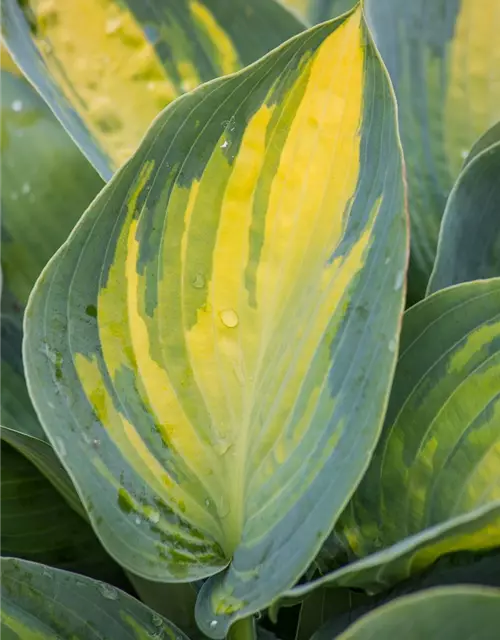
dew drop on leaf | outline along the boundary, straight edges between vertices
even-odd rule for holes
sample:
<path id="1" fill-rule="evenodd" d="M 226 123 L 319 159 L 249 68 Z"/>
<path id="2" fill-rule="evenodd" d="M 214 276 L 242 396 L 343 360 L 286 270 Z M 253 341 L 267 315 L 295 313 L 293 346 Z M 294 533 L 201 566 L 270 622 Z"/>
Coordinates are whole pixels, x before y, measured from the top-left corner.
<path id="1" fill-rule="evenodd" d="M 58 455 L 62 458 L 66 456 L 66 449 L 63 441 L 60 437 L 56 437 L 54 440 L 54 447 Z"/>
<path id="2" fill-rule="evenodd" d="M 18 112 L 22 111 L 23 105 L 22 101 L 20 100 L 14 100 L 11 105 L 13 111 Z"/>
<path id="3" fill-rule="evenodd" d="M 234 328 L 239 324 L 239 319 L 237 313 L 232 309 L 225 309 L 220 312 L 220 318 L 222 322 L 226 327 L 230 328 Z"/>
<path id="4" fill-rule="evenodd" d="M 397 292 L 402 286 L 404 281 L 405 275 L 405 274 L 404 270 L 402 270 L 397 273 L 394 288 Z"/>
<path id="5" fill-rule="evenodd" d="M 103 597 L 109 600 L 117 600 L 118 598 L 118 594 L 117 590 L 113 587 L 109 585 L 104 583 L 100 583 L 98 586 L 100 592 Z"/>
<path id="6" fill-rule="evenodd" d="M 205 285 L 205 279 L 201 273 L 197 273 L 192 280 L 192 286 L 197 289 L 202 289 Z"/>

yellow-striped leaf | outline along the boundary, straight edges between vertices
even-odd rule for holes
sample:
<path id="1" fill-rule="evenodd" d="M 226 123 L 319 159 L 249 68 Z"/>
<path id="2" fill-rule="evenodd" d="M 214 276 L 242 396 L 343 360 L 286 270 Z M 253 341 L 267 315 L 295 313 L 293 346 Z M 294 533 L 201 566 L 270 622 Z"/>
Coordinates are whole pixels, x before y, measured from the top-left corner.
<path id="1" fill-rule="evenodd" d="M 409 275 L 409 298 L 414 301 L 423 297 L 434 263 L 440 225 L 448 195 L 460 171 L 463 162 L 477 138 L 500 118 L 500 40 L 497 35 L 500 29 L 500 12 L 498 0 L 365 0 L 365 9 L 375 42 L 388 69 L 397 97 L 402 141 L 407 169 L 411 226 L 411 257 Z"/>
<path id="2" fill-rule="evenodd" d="M 395 360 L 404 293 L 407 239 L 401 155 L 391 88 L 358 11 L 297 36 L 243 72 L 207 84 L 174 102 L 155 122 L 135 155 L 109 182 L 39 279 L 31 298 L 26 321 L 25 359 L 31 395 L 46 431 L 74 481 L 106 548 L 125 566 L 143 577 L 167 581 L 188 581 L 219 573 L 205 585 L 198 601 L 198 621 L 204 633 L 222 639 L 231 621 L 264 607 L 295 582 L 317 552 L 365 470 L 379 434 Z"/>
<path id="3" fill-rule="evenodd" d="M 448 200 L 441 227 L 436 260 L 428 288 L 432 292 L 457 283 L 500 276 L 500 215 L 500 123 L 497 123 L 482 136 L 474 146 L 454 187 Z"/>
<path id="4" fill-rule="evenodd" d="M 1 609 L 0 613 L 2 637 L 6 640 L 52 640 L 56 638 L 84 640 L 144 640 L 148 639 L 187 640 L 186 636 L 170 622 L 127 594 L 108 584 L 41 564 L 10 558 L 1 558 Z"/>
<path id="5" fill-rule="evenodd" d="M 2 4 L 2 33 L 7 44 L 21 68 L 42 95 L 96 169 L 106 180 L 132 154 L 152 121 L 162 109 L 180 95 L 213 78 L 234 72 L 257 59 L 303 28 L 298 19 L 275 0 L 148 0 L 24 0 L 5 0 Z"/>
<path id="6" fill-rule="evenodd" d="M 390 638 L 399 638 L 407 640 L 462 640 L 492 640 L 498 637 L 500 614 L 500 589 L 463 585 L 459 586 L 434 588 L 412 595 L 396 599 L 363 617 L 339 636 L 337 640 L 386 640 Z"/>
<path id="7" fill-rule="evenodd" d="M 401 339 L 401 349 L 384 428 L 368 470 L 339 522 L 336 533 L 348 549 L 353 562 L 308 585 L 293 590 L 289 595 L 296 597 L 322 585 L 359 587 L 376 592 L 428 567 L 443 555 L 462 550 L 481 551 L 500 547 L 500 278 L 463 284 L 438 292 L 410 309 L 405 315 Z"/>

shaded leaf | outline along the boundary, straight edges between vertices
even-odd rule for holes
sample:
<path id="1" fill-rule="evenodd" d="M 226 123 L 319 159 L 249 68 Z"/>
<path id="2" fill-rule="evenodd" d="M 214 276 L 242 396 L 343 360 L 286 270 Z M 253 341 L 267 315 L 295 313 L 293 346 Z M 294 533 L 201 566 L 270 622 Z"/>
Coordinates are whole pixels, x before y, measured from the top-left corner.
<path id="1" fill-rule="evenodd" d="M 386 592 L 371 596 L 345 589 L 331 589 L 324 587 L 312 593 L 308 598 L 313 596 L 317 593 L 326 592 L 329 603 L 334 603 L 330 610 L 331 618 L 317 631 L 312 640 L 329 640 L 337 637 L 355 621 L 370 611 L 405 594 L 414 593 L 430 587 L 455 584 L 473 584 L 488 586 L 500 587 L 500 551 L 496 550 L 488 553 L 477 554 L 469 552 L 460 552 L 440 558 L 432 567 L 417 577 L 407 580 Z M 338 607 L 338 602 L 342 603 L 346 601 L 349 605 L 343 613 Z"/>
<path id="2" fill-rule="evenodd" d="M 124 574 L 105 552 L 89 525 L 68 506 L 63 499 L 31 463 L 6 443 L 1 442 L 1 497 L 0 501 L 2 516 L 1 539 L 2 556 L 12 556 L 49 564 L 56 567 L 74 571 L 122 585 L 126 584 Z"/>
<path id="3" fill-rule="evenodd" d="M 384 428 L 368 470 L 343 515 L 337 530 L 352 558 L 361 558 L 311 583 L 291 590 L 288 595 L 296 597 L 324 584 L 356 587 L 376 592 L 421 571 L 443 555 L 460 550 L 487 550 L 500 545 L 499 443 L 500 379 L 500 278 L 487 281 L 468 283 L 438 292 L 407 311 L 404 318 L 399 358 Z"/>
<path id="4" fill-rule="evenodd" d="M 424 638 L 431 640 L 493 640 L 498 637 L 498 625 L 500 617 L 500 589 L 472 586 L 456 586 L 435 588 L 397 599 L 373 611 L 359 620 L 338 637 L 338 640 L 384 640 L 391 637 L 409 640 L 420 640 Z"/>
<path id="5" fill-rule="evenodd" d="M 21 560 L 2 558 L 1 563 L 1 623 L 2 637 L 9 640 L 35 638 L 39 640 L 59 638 L 77 638 L 81 640 L 132 640 L 160 638 L 171 640 L 187 640 L 186 636 L 171 623 L 132 597 L 108 584 L 44 565 Z"/>
<path id="6" fill-rule="evenodd" d="M 2 34 L 19 65 L 50 106 L 98 172 L 107 180 L 132 154 L 152 121 L 162 109 L 180 95 L 213 78 L 233 72 L 257 59 L 303 28 L 300 21 L 274 0 L 178 0 L 171 2 L 132 0 L 74 0 L 70 3 L 65 0 L 5 0 L 2 4 Z"/>
<path id="7" fill-rule="evenodd" d="M 407 251 L 401 159 L 391 88 L 357 12 L 340 21 L 326 23 L 295 38 L 241 73 L 209 83 L 173 103 L 155 122 L 137 153 L 103 190 L 38 281 L 27 311 L 25 357 L 31 394 L 51 440 L 74 481 L 105 548 L 127 568 L 144 577 L 164 581 L 193 581 L 229 569 L 206 583 L 199 594 L 197 620 L 204 633 L 222 638 L 231 621 L 266 606 L 285 588 L 293 584 L 312 560 L 365 470 L 379 434 L 396 357 Z"/>
<path id="8" fill-rule="evenodd" d="M 484 135 L 471 151 L 472 159 L 467 162 L 454 187 L 448 200 L 441 228 L 436 261 L 429 285 L 429 293 L 462 282 L 500 276 L 500 124 L 497 124 Z"/>
<path id="9" fill-rule="evenodd" d="M 400 127 L 408 178 L 411 227 L 411 256 L 409 276 L 409 298 L 413 302 L 423 297 L 434 263 L 440 225 L 448 195 L 460 171 L 464 159 L 479 136 L 500 118 L 500 42 L 497 36 L 500 26 L 500 14 L 497 0 L 415 0 L 408 2 L 397 0 L 366 0 L 364 5 L 368 23 L 376 44 L 389 72 L 397 96 Z"/>
<path id="10" fill-rule="evenodd" d="M 21 349 L 24 308 L 35 281 L 47 262 L 64 241 L 91 200 L 103 184 L 101 180 L 81 154 L 34 89 L 19 74 L 6 52 L 2 50 L 1 93 L 2 147 L 1 180 L 2 233 L 1 258 L 3 281 L 1 305 L 2 321 L 1 348 L 1 397 L 2 423 L 6 428 L 1 431 L 2 437 L 24 454 L 49 478 L 75 508 L 81 508 L 70 480 L 53 453 L 35 413 L 25 385 Z"/>

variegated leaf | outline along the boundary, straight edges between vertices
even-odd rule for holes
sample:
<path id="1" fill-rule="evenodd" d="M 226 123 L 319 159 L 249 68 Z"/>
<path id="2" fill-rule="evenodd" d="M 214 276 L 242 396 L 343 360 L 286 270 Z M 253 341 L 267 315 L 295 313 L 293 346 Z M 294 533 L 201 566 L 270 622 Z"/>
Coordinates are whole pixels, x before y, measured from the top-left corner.
<path id="1" fill-rule="evenodd" d="M 123 565 L 146 578 L 185 582 L 219 573 L 205 584 L 198 599 L 197 619 L 204 633 L 222 639 L 231 622 L 265 606 L 299 578 L 324 540 L 366 468 L 380 430 L 395 360 L 404 293 L 407 235 L 401 155 L 391 88 L 358 9 L 350 16 L 323 24 L 293 39 L 242 72 L 210 83 L 176 101 L 156 120 L 136 154 L 101 192 L 37 283 L 27 311 L 25 353 L 30 392 L 47 433 L 76 484 L 104 545 Z"/>
<path id="2" fill-rule="evenodd" d="M 7 640 L 53 640 L 57 638 L 85 640 L 144 640 L 148 639 L 179 640 L 188 640 L 186 636 L 170 622 L 127 594 L 106 583 L 44 565 L 12 558 L 2 558 L 0 562 L 2 579 L 0 616 L 2 637 Z"/>
<path id="3" fill-rule="evenodd" d="M 391 77 L 397 98 L 401 133 L 408 179 L 411 228 L 411 257 L 409 275 L 409 298 L 413 302 L 424 296 L 435 258 L 440 225 L 448 195 L 472 146 L 480 135 L 500 119 L 500 41 L 497 35 L 500 29 L 500 5 L 497 0 L 365 0 L 365 11 L 373 37 Z"/>
<path id="4" fill-rule="evenodd" d="M 300 21 L 275 0 L 148 0 L 24 0 L 5 0 L 2 4 L 2 31 L 4 39 L 22 70 L 36 87 L 102 177 L 107 180 L 135 150 L 151 122 L 164 107 L 180 95 L 215 77 L 234 72 L 257 59 L 303 28 Z"/>
<path id="5" fill-rule="evenodd" d="M 356 587 L 376 592 L 425 569 L 443 555 L 462 550 L 480 551 L 500 547 L 500 278 L 459 285 L 436 293 L 406 312 L 401 339 L 401 348 L 384 429 L 367 472 L 340 520 L 336 533 L 349 550 L 354 561 L 309 584 L 292 589 L 288 595 L 295 598 L 323 585 Z"/>

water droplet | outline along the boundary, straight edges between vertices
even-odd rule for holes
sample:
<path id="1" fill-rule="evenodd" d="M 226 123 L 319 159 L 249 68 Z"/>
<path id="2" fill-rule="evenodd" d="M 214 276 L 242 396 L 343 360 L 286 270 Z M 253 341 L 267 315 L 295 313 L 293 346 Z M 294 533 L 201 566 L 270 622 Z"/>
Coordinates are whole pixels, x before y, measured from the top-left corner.
<path id="1" fill-rule="evenodd" d="M 392 354 L 393 353 L 396 351 L 397 345 L 396 340 L 393 339 L 389 341 L 389 350 Z"/>
<path id="2" fill-rule="evenodd" d="M 220 146 L 221 149 L 225 149 L 229 146 L 229 142 L 227 140 L 223 142 Z"/>
<path id="3" fill-rule="evenodd" d="M 222 456 L 227 453 L 227 452 L 230 448 L 232 446 L 232 442 L 226 439 L 222 438 L 221 437 L 214 445 L 214 449 L 217 455 Z"/>
<path id="4" fill-rule="evenodd" d="M 54 440 L 54 447 L 56 451 L 60 457 L 65 457 L 67 452 L 65 446 L 64 442 L 60 437 L 56 437 Z"/>
<path id="5" fill-rule="evenodd" d="M 237 313 L 232 309 L 225 309 L 220 312 L 220 318 L 222 322 L 226 327 L 230 328 L 234 328 L 239 324 L 239 319 Z"/>
<path id="6" fill-rule="evenodd" d="M 157 627 L 161 627 L 163 625 L 163 621 L 161 617 L 157 614 L 153 614 L 152 620 L 152 624 Z"/>
<path id="7" fill-rule="evenodd" d="M 14 112 L 19 112 L 22 110 L 23 106 L 23 104 L 21 100 L 17 99 L 12 102 L 11 106 Z"/>
<path id="8" fill-rule="evenodd" d="M 395 291 L 399 290 L 402 286 L 405 278 L 405 272 L 406 271 L 402 270 L 397 273 L 397 274 L 394 286 Z"/>
<path id="9" fill-rule="evenodd" d="M 140 525 L 141 523 L 141 518 L 138 516 L 136 516 L 135 519 L 135 523 L 136 525 Z"/>
<path id="10" fill-rule="evenodd" d="M 385 260 L 384 264 L 387 265 L 390 263 L 391 259 L 390 257 L 387 257 Z"/>
<path id="11" fill-rule="evenodd" d="M 158 510 L 154 509 L 152 509 L 148 514 L 148 520 L 153 524 L 157 524 L 160 520 L 160 514 Z"/>
<path id="12" fill-rule="evenodd" d="M 103 597 L 109 600 L 117 600 L 118 598 L 118 594 L 117 590 L 113 587 L 109 585 L 104 583 L 100 583 L 98 586 L 100 592 Z"/>
<path id="13" fill-rule="evenodd" d="M 216 628 L 218 623 L 217 620 L 212 620 L 209 625 L 211 629 L 215 629 Z"/>
<path id="14" fill-rule="evenodd" d="M 155 26 L 151 25 L 143 25 L 143 28 L 144 34 L 149 42 L 154 45 L 155 44 L 160 40 L 160 35 L 159 31 Z"/>
<path id="15" fill-rule="evenodd" d="M 106 23 L 105 32 L 108 35 L 112 35 L 112 34 L 117 32 L 121 26 L 122 24 L 122 19 L 119 17 L 115 17 L 117 18 L 113 18 L 109 19 Z"/>
<path id="16" fill-rule="evenodd" d="M 85 313 L 89 316 L 95 318 L 97 317 L 97 309 L 95 305 L 88 305 L 85 310 Z"/>
<path id="17" fill-rule="evenodd" d="M 461 152 L 461 158 L 465 160 L 467 158 L 468 152 L 466 149 L 462 149 Z"/>
<path id="18" fill-rule="evenodd" d="M 193 287 L 197 289 L 202 289 L 205 285 L 205 280 L 204 276 L 200 273 L 197 273 L 194 277 L 191 282 Z"/>
<path id="19" fill-rule="evenodd" d="M 210 499 L 207 498 L 205 501 L 205 504 L 208 509 L 211 505 L 212 504 Z"/>
<path id="20" fill-rule="evenodd" d="M 22 192 L 23 194 L 27 194 L 30 193 L 31 189 L 31 188 L 30 184 L 26 182 L 22 186 Z"/>
<path id="21" fill-rule="evenodd" d="M 95 449 L 99 448 L 100 444 L 101 444 L 99 439 L 96 438 L 92 440 L 92 445 Z"/>

